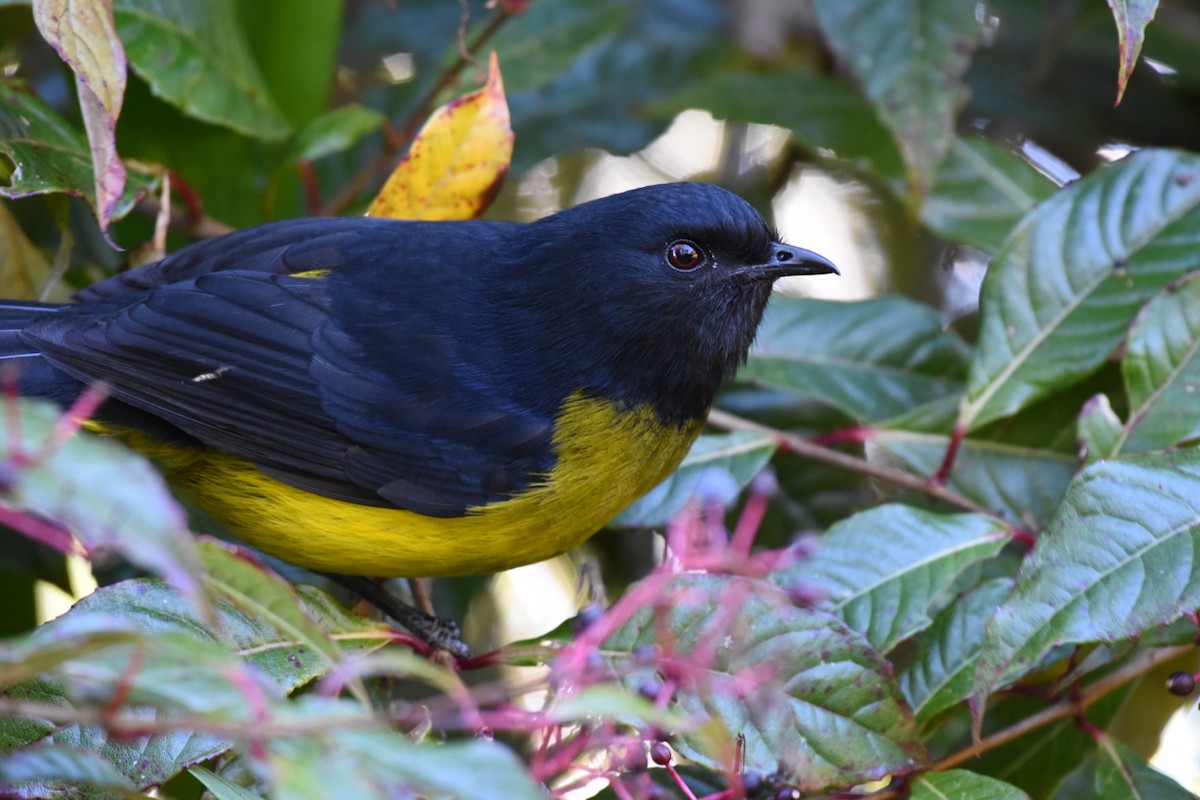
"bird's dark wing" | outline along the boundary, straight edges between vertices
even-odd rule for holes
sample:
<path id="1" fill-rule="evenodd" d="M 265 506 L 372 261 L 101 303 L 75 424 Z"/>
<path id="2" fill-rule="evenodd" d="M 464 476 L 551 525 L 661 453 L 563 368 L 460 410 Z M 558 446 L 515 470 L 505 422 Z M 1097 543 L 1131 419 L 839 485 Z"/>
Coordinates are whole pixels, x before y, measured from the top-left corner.
<path id="1" fill-rule="evenodd" d="M 225 269 L 123 299 L 81 304 L 47 317 L 30 327 L 24 335 L 53 363 L 81 380 L 106 382 L 120 401 L 160 417 L 201 442 L 251 461 L 268 474 L 303 489 L 354 502 L 398 506 L 432 516 L 453 516 L 520 491 L 552 466 L 552 420 L 523 409 L 499 406 L 488 392 L 461 379 L 458 359 L 442 342 L 399 319 L 388 319 L 387 341 L 392 349 L 388 372 L 366 366 L 364 343 L 346 334 L 331 315 L 327 280 Z"/>

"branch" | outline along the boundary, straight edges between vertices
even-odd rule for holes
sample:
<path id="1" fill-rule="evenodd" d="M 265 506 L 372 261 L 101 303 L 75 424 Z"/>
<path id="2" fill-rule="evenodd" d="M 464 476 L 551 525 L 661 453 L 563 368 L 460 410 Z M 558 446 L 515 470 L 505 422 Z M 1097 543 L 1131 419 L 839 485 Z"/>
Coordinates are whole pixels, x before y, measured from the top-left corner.
<path id="1" fill-rule="evenodd" d="M 978 504 L 959 493 L 945 486 L 898 469 L 879 464 L 810 442 L 798 436 L 769 427 L 714 408 L 709 414 L 708 420 L 711 425 L 727 430 L 745 430 L 769 435 L 782 450 L 891 483 L 895 485 L 922 493 L 931 498 L 961 509 L 994 517 L 998 516 L 992 511 Z"/>
<path id="2" fill-rule="evenodd" d="M 1173 647 L 1153 650 L 1142 654 L 1123 667 L 1084 687 L 1076 696 L 1070 697 L 1038 713 L 1024 719 L 940 760 L 932 767 L 930 771 L 942 771 L 955 767 L 963 762 L 1016 739 L 1040 727 L 1067 717 L 1081 716 L 1088 707 L 1126 683 L 1142 675 L 1162 663 L 1195 649 L 1195 645 L 1181 645 Z"/>

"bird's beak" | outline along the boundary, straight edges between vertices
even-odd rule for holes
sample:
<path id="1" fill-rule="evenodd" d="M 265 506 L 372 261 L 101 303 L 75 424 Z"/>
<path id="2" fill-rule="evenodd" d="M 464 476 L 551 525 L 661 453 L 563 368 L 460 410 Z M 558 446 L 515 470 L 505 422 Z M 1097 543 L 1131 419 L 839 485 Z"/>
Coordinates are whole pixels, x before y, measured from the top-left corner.
<path id="1" fill-rule="evenodd" d="M 734 274 L 746 274 L 762 280 L 772 280 L 789 276 L 831 274 L 841 274 L 835 265 L 825 258 L 809 250 L 780 243 L 774 243 L 771 260 L 761 264 L 749 265 L 736 270 Z"/>

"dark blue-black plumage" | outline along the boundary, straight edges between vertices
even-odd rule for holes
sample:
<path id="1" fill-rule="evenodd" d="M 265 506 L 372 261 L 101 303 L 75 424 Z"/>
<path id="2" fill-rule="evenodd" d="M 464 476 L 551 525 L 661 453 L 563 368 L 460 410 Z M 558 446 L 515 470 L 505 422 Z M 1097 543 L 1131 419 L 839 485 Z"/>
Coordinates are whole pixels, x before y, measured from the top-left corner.
<path id="1" fill-rule="evenodd" d="M 305 219 L 268 224 L 190 246 L 162 261 L 96 284 L 67 306 L 0 305 L 0 355 L 25 356 L 24 389 L 65 402 L 88 380 L 108 383 L 117 402 L 105 410 L 114 420 L 244 457 L 269 474 L 307 490 L 354 502 L 397 506 L 433 516 L 450 516 L 520 492 L 555 465 L 554 424 L 565 398 L 577 392 L 632 408 L 649 406 L 664 424 L 680 426 L 705 415 L 719 384 L 745 357 L 776 276 L 831 271 L 832 266 L 810 253 L 781 245 L 759 214 L 734 194 L 703 184 L 670 184 L 605 198 L 528 225 L 485 221 L 431 223 L 359 218 Z M 675 269 L 665 253 L 678 240 L 698 247 L 705 261 L 694 269 Z"/>

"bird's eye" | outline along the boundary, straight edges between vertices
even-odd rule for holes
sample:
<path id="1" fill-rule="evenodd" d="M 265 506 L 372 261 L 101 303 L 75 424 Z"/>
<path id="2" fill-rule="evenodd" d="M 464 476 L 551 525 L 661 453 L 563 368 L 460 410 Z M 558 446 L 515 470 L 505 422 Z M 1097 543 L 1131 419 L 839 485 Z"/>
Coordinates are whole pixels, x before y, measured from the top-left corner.
<path id="1" fill-rule="evenodd" d="M 680 240 L 672 243 L 668 246 L 666 253 L 669 264 L 676 269 L 683 271 L 690 271 L 701 265 L 705 258 L 697 245 L 685 240 Z"/>

